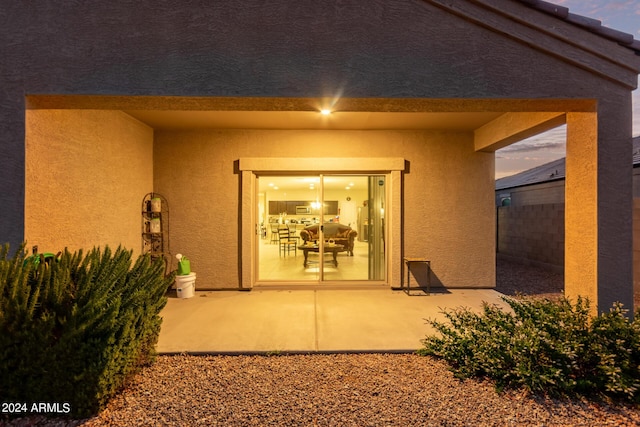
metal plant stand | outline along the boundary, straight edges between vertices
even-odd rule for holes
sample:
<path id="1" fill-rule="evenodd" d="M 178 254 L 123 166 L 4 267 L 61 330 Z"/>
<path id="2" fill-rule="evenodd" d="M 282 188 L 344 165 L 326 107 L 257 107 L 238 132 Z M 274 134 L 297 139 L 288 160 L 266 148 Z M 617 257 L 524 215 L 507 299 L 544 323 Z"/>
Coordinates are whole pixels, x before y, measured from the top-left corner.
<path id="1" fill-rule="evenodd" d="M 171 261 L 169 239 L 169 206 L 165 197 L 158 193 L 149 193 L 143 197 L 141 213 L 142 221 L 142 253 L 151 255 L 152 260 L 162 258 L 165 264 L 165 275 L 168 271 L 168 267 Z"/>

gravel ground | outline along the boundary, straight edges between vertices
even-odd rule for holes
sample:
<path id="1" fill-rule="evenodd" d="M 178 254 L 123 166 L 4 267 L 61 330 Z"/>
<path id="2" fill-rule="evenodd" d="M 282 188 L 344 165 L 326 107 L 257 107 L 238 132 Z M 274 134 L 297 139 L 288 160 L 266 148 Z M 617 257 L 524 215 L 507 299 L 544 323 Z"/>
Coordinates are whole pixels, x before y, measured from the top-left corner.
<path id="1" fill-rule="evenodd" d="M 70 424 L 89 426 L 398 426 L 607 426 L 640 425 L 640 411 L 625 406 L 610 406 L 600 402 L 555 400 L 532 397 L 516 392 L 497 394 L 490 382 L 470 380 L 462 382 L 454 378 L 442 361 L 410 354 L 336 354 L 326 355 L 242 356 L 163 356 L 152 366 L 144 370 L 127 390 L 115 398 L 104 411 L 95 418 Z"/>
<path id="2" fill-rule="evenodd" d="M 547 269 L 531 266 L 521 264 L 507 260 L 498 260 L 496 275 L 496 290 L 506 295 L 514 296 L 521 294 L 536 297 L 554 299 L 563 295 L 564 283 L 564 274 L 561 272 L 554 272 Z M 634 293 L 634 307 L 625 307 L 634 310 L 640 307 L 640 291 Z"/>
<path id="3" fill-rule="evenodd" d="M 564 287 L 564 274 L 561 272 L 555 272 L 550 270 L 518 263 L 506 260 L 498 260 L 496 271 L 496 290 L 508 296 L 526 295 L 534 297 L 553 299 L 562 296 Z"/>
<path id="4" fill-rule="evenodd" d="M 147 368 L 94 419 L 69 421 L 32 418 L 12 421 L 11 426 L 43 425 L 124 426 L 432 426 L 640 426 L 640 408 L 597 401 L 579 400 L 560 400 L 528 395 L 517 390 L 498 394 L 490 382 L 477 380 L 460 381 L 454 378 L 444 361 L 410 354 L 317 354 L 313 355 L 247 356 L 160 356 L 154 365 Z M 562 288 L 562 275 L 545 272 L 539 269 L 501 262 L 498 271 L 499 290 L 512 295 L 523 292 L 541 296 L 558 296 Z"/>

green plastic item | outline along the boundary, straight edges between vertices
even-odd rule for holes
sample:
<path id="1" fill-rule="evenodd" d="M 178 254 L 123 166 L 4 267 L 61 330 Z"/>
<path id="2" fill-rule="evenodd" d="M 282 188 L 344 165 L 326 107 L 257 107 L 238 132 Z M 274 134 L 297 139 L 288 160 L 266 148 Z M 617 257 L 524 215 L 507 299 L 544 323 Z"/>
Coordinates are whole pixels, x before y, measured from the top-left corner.
<path id="1" fill-rule="evenodd" d="M 177 274 L 180 275 L 187 275 L 191 273 L 190 265 L 190 261 L 185 257 L 184 256 L 179 260 L 178 265 L 178 270 Z"/>
<path id="2" fill-rule="evenodd" d="M 36 266 L 42 261 L 49 263 L 53 260 L 57 260 L 56 254 L 46 252 L 48 253 L 35 254 L 30 256 L 24 259 L 23 266 L 26 265 L 31 262 L 32 263 Z"/>

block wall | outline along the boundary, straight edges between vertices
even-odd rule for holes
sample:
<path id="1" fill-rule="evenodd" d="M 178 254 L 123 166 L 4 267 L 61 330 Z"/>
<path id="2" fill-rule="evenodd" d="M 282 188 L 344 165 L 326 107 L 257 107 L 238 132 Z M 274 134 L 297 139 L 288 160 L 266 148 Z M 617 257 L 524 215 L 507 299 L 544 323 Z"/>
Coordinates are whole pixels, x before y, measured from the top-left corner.
<path id="1" fill-rule="evenodd" d="M 521 258 L 542 263 L 560 266 L 564 266 L 564 217 L 565 209 L 564 204 L 546 204 L 502 207 L 498 207 L 497 218 L 497 247 L 498 253 L 512 257 Z"/>

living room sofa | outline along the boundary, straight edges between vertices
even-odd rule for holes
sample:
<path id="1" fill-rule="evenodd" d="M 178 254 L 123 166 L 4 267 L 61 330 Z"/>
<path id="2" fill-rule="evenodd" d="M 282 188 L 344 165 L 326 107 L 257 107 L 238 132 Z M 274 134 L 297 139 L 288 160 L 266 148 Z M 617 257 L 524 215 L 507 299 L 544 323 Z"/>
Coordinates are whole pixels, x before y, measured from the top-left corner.
<path id="1" fill-rule="evenodd" d="M 336 244 L 343 245 L 350 256 L 353 256 L 353 251 L 355 238 L 358 233 L 349 226 L 337 223 L 323 223 L 323 230 L 325 241 L 332 238 Z M 319 239 L 319 224 L 315 224 L 307 227 L 300 231 L 300 236 L 305 243 L 308 241 L 314 241 Z"/>

